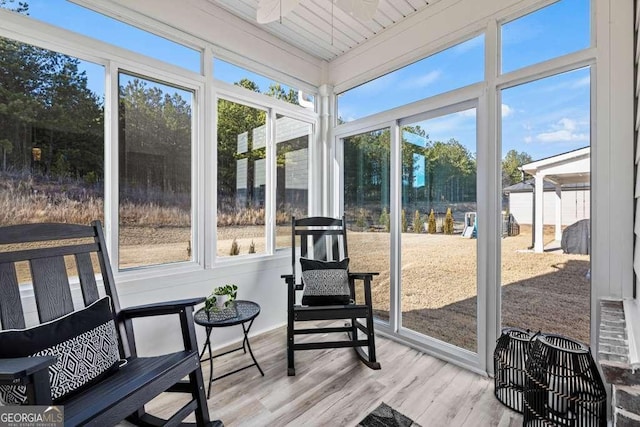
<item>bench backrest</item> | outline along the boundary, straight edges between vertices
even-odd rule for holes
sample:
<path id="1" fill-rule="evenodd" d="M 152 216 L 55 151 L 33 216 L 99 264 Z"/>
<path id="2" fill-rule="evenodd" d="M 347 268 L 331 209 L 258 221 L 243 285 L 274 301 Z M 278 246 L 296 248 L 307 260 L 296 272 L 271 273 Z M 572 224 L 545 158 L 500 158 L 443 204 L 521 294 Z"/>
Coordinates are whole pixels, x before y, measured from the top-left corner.
<path id="1" fill-rule="evenodd" d="M 52 223 L 24 224 L 0 227 L 0 329 L 24 329 L 26 324 L 19 284 L 25 280 L 31 282 L 37 310 L 38 320 L 42 323 L 57 319 L 75 310 L 72 298 L 72 290 L 69 279 L 69 272 L 77 276 L 82 294 L 82 304 L 86 307 L 100 298 L 96 276 L 102 281 L 106 295 L 111 297 L 112 309 L 120 335 L 120 351 L 122 358 L 130 355 L 126 329 L 122 322 L 118 322 L 120 307 L 110 264 L 106 249 L 102 226 L 99 221 L 95 221 L 90 225 Z"/>
<path id="2" fill-rule="evenodd" d="M 292 273 L 295 279 L 297 265 L 300 257 L 326 261 L 338 261 L 348 257 L 346 229 L 344 215 L 341 219 L 328 217 L 311 217 L 299 219 L 292 218 Z"/>

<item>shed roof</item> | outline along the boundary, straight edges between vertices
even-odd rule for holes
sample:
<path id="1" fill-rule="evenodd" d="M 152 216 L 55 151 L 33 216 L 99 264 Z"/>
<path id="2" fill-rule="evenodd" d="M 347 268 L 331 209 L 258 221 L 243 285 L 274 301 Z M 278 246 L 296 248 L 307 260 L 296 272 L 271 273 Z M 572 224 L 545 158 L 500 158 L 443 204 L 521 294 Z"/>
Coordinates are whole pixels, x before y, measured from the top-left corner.
<path id="1" fill-rule="evenodd" d="M 590 146 L 542 159 L 523 165 L 520 169 L 532 176 L 539 174 L 543 176 L 545 180 L 555 184 L 582 184 L 590 182 Z"/>

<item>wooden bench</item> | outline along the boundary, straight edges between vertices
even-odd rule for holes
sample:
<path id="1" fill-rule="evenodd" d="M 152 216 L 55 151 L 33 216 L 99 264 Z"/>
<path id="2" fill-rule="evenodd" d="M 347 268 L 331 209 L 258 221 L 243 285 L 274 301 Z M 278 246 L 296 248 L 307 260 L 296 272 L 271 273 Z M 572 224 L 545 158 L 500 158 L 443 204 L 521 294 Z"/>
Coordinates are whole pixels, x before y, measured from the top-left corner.
<path id="1" fill-rule="evenodd" d="M 27 403 L 41 405 L 64 405 L 65 426 L 85 425 L 110 426 L 126 419 L 138 425 L 179 425 L 191 413 L 195 413 L 196 426 L 222 426 L 221 421 L 211 421 L 207 407 L 193 320 L 193 306 L 202 302 L 205 298 L 195 298 L 121 309 L 107 253 L 101 224 L 97 221 L 90 226 L 66 224 L 30 224 L 0 227 L 0 245 L 8 245 L 9 251 L 0 252 L 0 320 L 3 330 L 24 330 L 26 325 L 19 283 L 20 262 L 27 261 L 40 325 L 63 318 L 81 310 L 75 309 L 65 261 L 74 260 L 84 307 L 88 307 L 100 299 L 97 276 L 104 286 L 104 293 L 110 297 L 111 311 L 117 335 L 119 357 L 127 362 L 113 373 L 81 389 L 75 394 L 56 400 L 52 400 L 49 368 L 58 359 L 53 356 L 10 358 L 0 358 L 0 385 L 26 385 Z M 155 357 L 138 357 L 136 349 L 132 319 L 170 314 L 177 315 L 181 325 L 184 350 Z M 161 419 L 145 412 L 144 405 L 164 391 L 190 393 L 190 400 L 168 420 Z"/>

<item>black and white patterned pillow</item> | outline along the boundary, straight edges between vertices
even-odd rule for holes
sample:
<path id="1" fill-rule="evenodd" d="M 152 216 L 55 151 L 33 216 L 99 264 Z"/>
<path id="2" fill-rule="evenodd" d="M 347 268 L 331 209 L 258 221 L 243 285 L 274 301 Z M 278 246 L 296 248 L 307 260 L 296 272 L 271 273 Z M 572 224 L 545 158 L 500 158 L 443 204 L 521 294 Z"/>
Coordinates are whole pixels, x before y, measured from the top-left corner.
<path id="1" fill-rule="evenodd" d="M 302 305 L 338 305 L 349 304 L 351 299 L 348 278 L 348 271 L 349 257 L 339 261 L 323 261 L 300 258 L 302 274 L 303 286 Z"/>
<path id="2" fill-rule="evenodd" d="M 57 362 L 49 367 L 52 400 L 59 401 L 79 391 L 118 369 L 120 359 L 117 334 L 111 310 L 109 297 L 104 297 L 83 309 L 46 323 L 27 329 L 0 331 L 0 358 L 16 358 L 20 357 L 52 355 L 57 357 Z M 26 404 L 26 386 L 1 385 L 0 390 L 0 404 L 11 405 Z"/>

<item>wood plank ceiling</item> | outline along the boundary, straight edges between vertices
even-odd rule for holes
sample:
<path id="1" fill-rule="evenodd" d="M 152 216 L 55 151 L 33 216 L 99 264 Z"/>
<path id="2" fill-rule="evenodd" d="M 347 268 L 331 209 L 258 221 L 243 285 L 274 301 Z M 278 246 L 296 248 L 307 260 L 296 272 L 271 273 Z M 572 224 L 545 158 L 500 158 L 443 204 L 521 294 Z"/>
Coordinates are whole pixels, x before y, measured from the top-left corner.
<path id="1" fill-rule="evenodd" d="M 259 27 L 314 56 L 329 61 L 341 55 L 368 40 L 411 15 L 424 9 L 439 0 L 379 0 L 377 11 L 371 21 L 361 21 L 333 5 L 332 0 L 301 0 L 293 11 L 279 21 L 261 25 L 256 22 L 256 11 L 259 0 L 207 0 L 213 3 L 219 5 L 240 18 Z"/>

